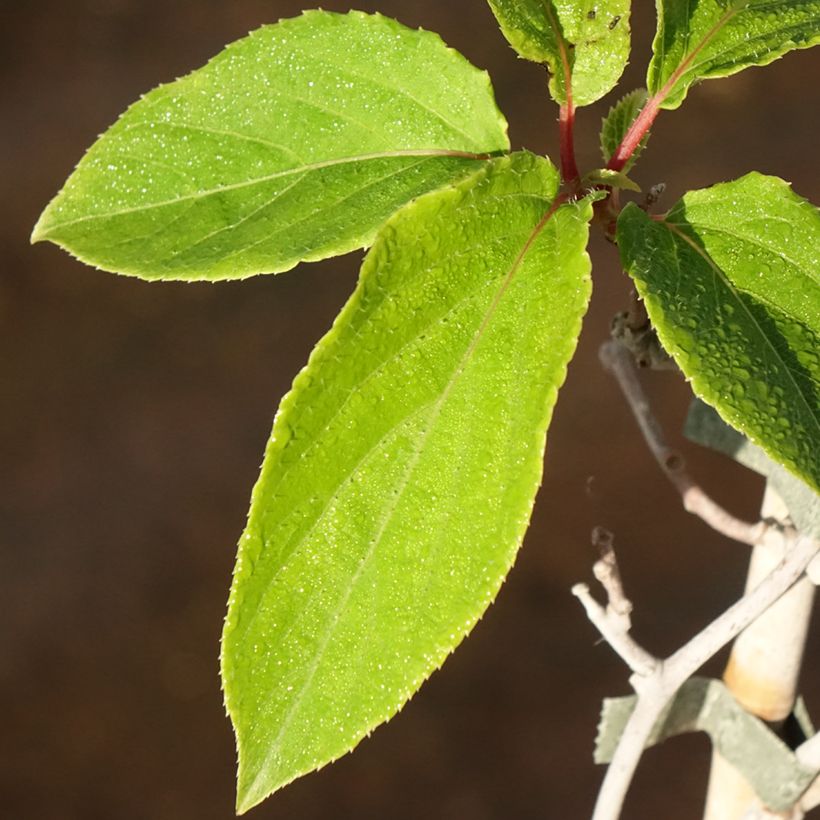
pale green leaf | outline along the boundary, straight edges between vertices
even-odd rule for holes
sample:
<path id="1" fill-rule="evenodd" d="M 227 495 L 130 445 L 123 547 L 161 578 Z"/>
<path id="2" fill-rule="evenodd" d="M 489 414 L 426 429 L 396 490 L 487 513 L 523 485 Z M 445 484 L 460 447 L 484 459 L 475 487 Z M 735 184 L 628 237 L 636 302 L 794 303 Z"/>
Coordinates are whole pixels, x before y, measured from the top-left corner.
<path id="1" fill-rule="evenodd" d="M 820 0 L 675 0 L 657 0 L 659 26 L 653 46 L 653 57 L 649 67 L 647 84 L 651 94 L 658 96 L 662 108 L 675 109 L 682 103 L 690 86 L 698 80 L 728 76 L 748 67 L 766 65 L 791 50 L 810 47 L 820 42 Z"/>
<path id="2" fill-rule="evenodd" d="M 231 45 L 200 70 L 151 92 L 129 109 L 88 152 L 62 190 L 39 219 L 32 240 L 53 240 L 81 259 L 107 270 L 154 279 L 232 279 L 289 269 L 302 260 L 315 260 L 370 245 L 380 225 L 398 208 L 416 196 L 474 172 L 487 154 L 507 150 L 506 124 L 495 105 L 489 79 L 431 33 L 409 29 L 388 18 L 354 12 L 344 15 L 316 11 L 260 29 Z"/>
<path id="3" fill-rule="evenodd" d="M 618 223 L 618 239 L 623 263 L 634 279 L 660 339 L 692 384 L 695 393 L 718 410 L 724 419 L 809 484 L 820 489 L 820 212 L 795 194 L 783 180 L 754 173 L 735 181 L 687 194 L 663 220 L 655 220 L 633 205 L 624 209 Z"/>
<path id="4" fill-rule="evenodd" d="M 488 0 L 504 35 L 516 51 L 524 58 L 547 65 L 551 73 L 550 90 L 554 99 L 560 103 L 567 103 L 567 77 L 571 77 L 570 86 L 572 101 L 575 106 L 588 105 L 602 97 L 614 87 L 625 68 L 630 48 L 630 0 Z"/>
<path id="5" fill-rule="evenodd" d="M 637 89 L 627 94 L 611 107 L 606 117 L 603 118 L 600 136 L 601 149 L 604 161 L 608 163 L 648 99 L 646 89 Z M 624 172 L 628 172 L 642 152 L 649 138 L 648 131 L 623 168 Z"/>
<path id="6" fill-rule="evenodd" d="M 631 179 L 627 174 L 622 171 L 616 171 L 605 168 L 594 170 L 585 175 L 582 181 L 582 187 L 602 185 L 617 189 L 629 190 L 635 192 L 641 193 L 641 187 Z"/>
<path id="7" fill-rule="evenodd" d="M 364 263 L 359 285 L 329 333 L 321 340 L 278 411 L 240 546 L 223 639 L 222 668 L 227 706 L 236 730 L 239 755 L 238 809 L 245 811 L 284 784 L 341 756 L 399 709 L 471 629 L 497 593 L 525 533 L 540 478 L 547 423 L 577 337 L 590 292 L 589 263 L 585 250 L 591 207 L 588 201 L 557 206 L 558 174 L 550 163 L 528 153 L 492 161 L 487 170 L 452 188 L 431 193 L 403 209 L 384 227 Z"/>

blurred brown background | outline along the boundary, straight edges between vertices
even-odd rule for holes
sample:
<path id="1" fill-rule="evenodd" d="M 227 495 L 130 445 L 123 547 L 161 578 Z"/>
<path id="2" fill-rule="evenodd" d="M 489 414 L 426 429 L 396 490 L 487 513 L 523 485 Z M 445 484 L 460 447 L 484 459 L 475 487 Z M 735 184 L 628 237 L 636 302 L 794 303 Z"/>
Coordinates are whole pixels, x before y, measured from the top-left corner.
<path id="1" fill-rule="evenodd" d="M 301 267 L 282 276 L 218 285 L 151 285 L 86 269 L 52 246 L 28 246 L 31 225 L 87 147 L 139 93 L 194 68 L 253 27 L 299 12 L 299 0 L 44 0 L 34 3 L 0 3 L 0 204 L 0 346 L 0 599 L 3 609 L 0 631 L 0 818 L 41 820 L 131 818 L 226 820 L 232 816 L 234 761 L 232 734 L 222 708 L 217 665 L 218 641 L 236 543 L 277 402 L 354 285 L 361 255 Z M 252 813 L 257 818 L 463 818 L 467 820 L 588 817 L 602 772 L 590 760 L 600 698 L 627 692 L 625 669 L 589 625 L 568 588 L 591 575 L 590 528 L 600 523 L 615 531 L 625 580 L 636 604 L 636 634 L 655 652 L 670 652 L 735 598 L 741 589 L 746 548 L 722 541 L 684 512 L 638 441 L 631 420 L 595 355 L 613 313 L 625 305 L 628 288 L 611 248 L 594 239 L 596 296 L 551 429 L 545 479 L 528 539 L 501 596 L 471 637 L 400 715 L 345 759 L 290 786 Z M 681 110 L 662 114 L 635 176 L 644 186 L 667 181 L 669 205 L 684 191 L 757 169 L 791 179 L 799 193 L 820 203 L 816 134 L 820 131 L 820 49 L 792 54 L 773 66 L 698 87 Z M 557 156 L 555 109 L 547 100 L 541 69 L 515 59 L 480 0 L 385 0 L 358 4 L 434 30 L 493 76 L 500 105 L 510 119 L 513 144 Z M 699 736 L 679 739 L 649 753 L 631 792 L 625 818 L 697 818 L 708 764 L 708 742 Z M 688 446 L 692 466 L 718 498 L 741 515 L 755 515 L 761 481 L 719 458 Z M 642 85 L 654 20 L 653 4 L 639 0 L 635 15 L 636 43 L 623 90 Z M 650 380 L 664 418 L 676 434 L 685 413 L 687 390 L 679 377 L 659 373 Z M 580 113 L 580 162 L 597 164 L 597 129 L 608 100 Z M 804 694 L 820 721 L 820 662 L 814 633 L 805 677 Z M 325 9 L 346 10 L 347 2 L 324 0 Z"/>

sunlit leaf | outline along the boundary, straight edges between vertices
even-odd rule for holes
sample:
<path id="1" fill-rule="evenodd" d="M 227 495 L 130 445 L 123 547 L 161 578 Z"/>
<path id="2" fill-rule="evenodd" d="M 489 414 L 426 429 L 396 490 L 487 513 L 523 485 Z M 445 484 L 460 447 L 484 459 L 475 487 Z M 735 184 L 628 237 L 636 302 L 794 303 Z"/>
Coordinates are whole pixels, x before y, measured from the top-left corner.
<path id="1" fill-rule="evenodd" d="M 659 25 L 653 48 L 653 58 L 650 64 L 647 83 L 650 93 L 662 97 L 661 107 L 673 109 L 681 104 L 690 86 L 698 80 L 728 76 L 750 66 L 766 65 L 791 50 L 810 47 L 820 42 L 820 0 L 675 0 L 657 0 Z"/>
<path id="2" fill-rule="evenodd" d="M 739 180 L 687 194 L 663 220 L 655 220 L 633 205 L 624 209 L 618 223 L 618 241 L 624 265 L 634 279 L 663 345 L 673 356 L 700 397 L 716 408 L 724 419 L 818 491 L 820 487 L 820 243 L 820 212 L 798 196 L 782 180 L 753 173 Z"/>
<path id="3" fill-rule="evenodd" d="M 516 51 L 524 58 L 548 65 L 551 75 L 550 90 L 554 99 L 561 103 L 567 102 L 567 80 L 570 76 L 572 102 L 577 106 L 587 105 L 602 97 L 615 86 L 626 65 L 630 47 L 630 0 L 488 0 L 504 35 Z"/>
<path id="4" fill-rule="evenodd" d="M 429 194 L 403 209 L 384 227 L 364 263 L 359 285 L 329 333 L 321 340 L 278 411 L 240 546 L 223 641 L 222 669 L 227 706 L 236 730 L 239 755 L 238 809 L 244 811 L 284 784 L 340 756 L 397 711 L 470 630 L 498 592 L 526 530 L 540 478 L 547 425 L 591 293 L 586 249 L 590 203 L 557 204 L 558 174 L 548 161 L 516 153 L 455 187 Z"/>
<path id="5" fill-rule="evenodd" d="M 485 154 L 507 150 L 506 123 L 495 106 L 489 79 L 431 33 L 408 29 L 381 15 L 311 13 L 262 28 L 230 46 L 198 71 L 149 93 L 129 109 L 94 145 L 39 220 L 32 239 L 56 242 L 84 261 L 108 270 L 153 279 L 230 279 L 289 269 L 302 260 L 315 260 L 369 245 L 380 225 L 398 208 L 416 196 L 474 172 Z"/>

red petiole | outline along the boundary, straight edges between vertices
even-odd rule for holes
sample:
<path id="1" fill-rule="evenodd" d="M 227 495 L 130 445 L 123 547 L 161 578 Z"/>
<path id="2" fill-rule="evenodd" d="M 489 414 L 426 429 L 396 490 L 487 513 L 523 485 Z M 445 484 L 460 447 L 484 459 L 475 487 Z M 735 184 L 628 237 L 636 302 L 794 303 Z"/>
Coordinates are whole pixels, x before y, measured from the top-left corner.
<path id="1" fill-rule="evenodd" d="M 575 109 L 571 101 L 571 97 L 568 91 L 567 96 L 567 102 L 560 106 L 559 123 L 559 132 L 562 178 L 565 183 L 576 183 L 580 177 L 575 158 L 574 141 L 574 129 Z"/>

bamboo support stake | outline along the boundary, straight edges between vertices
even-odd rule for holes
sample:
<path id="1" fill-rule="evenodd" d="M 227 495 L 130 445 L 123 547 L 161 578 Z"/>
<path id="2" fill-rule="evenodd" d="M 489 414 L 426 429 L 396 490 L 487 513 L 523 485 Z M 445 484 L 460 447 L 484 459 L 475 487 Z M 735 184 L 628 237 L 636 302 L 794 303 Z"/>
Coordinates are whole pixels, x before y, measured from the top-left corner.
<path id="1" fill-rule="evenodd" d="M 743 632 L 735 642 L 724 676 L 728 688 L 744 708 L 777 728 L 788 716 L 794 707 L 808 628 L 813 606 L 815 585 L 805 576 L 775 604 Z M 712 762 L 704 816 L 704 820 L 741 820 L 755 800 L 755 794 L 748 782 L 718 754 L 714 752 Z M 747 591 L 757 585 L 783 557 L 763 542 L 755 546 L 752 552 L 746 586 Z M 768 486 L 762 508 L 762 517 L 783 522 L 789 517 L 781 498 Z"/>

